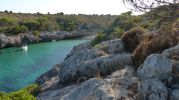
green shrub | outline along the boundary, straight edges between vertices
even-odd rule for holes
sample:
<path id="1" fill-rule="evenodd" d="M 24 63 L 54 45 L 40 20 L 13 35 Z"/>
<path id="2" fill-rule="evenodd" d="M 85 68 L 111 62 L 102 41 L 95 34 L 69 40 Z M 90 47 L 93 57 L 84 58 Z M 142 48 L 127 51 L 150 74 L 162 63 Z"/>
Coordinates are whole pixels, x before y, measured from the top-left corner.
<path id="1" fill-rule="evenodd" d="M 115 28 L 124 29 L 122 30 L 126 31 L 137 25 L 140 21 L 141 23 L 142 17 L 140 16 L 134 16 L 133 17 L 132 12 L 128 11 L 130 12 L 123 13 L 120 15 L 118 17 L 111 26 L 111 27 Z"/>
<path id="2" fill-rule="evenodd" d="M 40 23 L 38 21 L 34 20 L 27 20 L 21 23 L 21 24 L 26 26 L 26 28 L 27 26 L 30 31 L 38 30 L 39 26 L 40 28 Z"/>
<path id="3" fill-rule="evenodd" d="M 143 22 L 139 25 L 142 27 L 149 30 L 154 31 L 152 30 L 157 30 L 159 26 L 158 27 L 159 20 L 147 20 Z"/>
<path id="4" fill-rule="evenodd" d="M 38 31 L 33 31 L 33 33 L 35 36 L 39 36 L 40 34 L 40 32 Z"/>
<path id="5" fill-rule="evenodd" d="M 29 91 L 24 90 L 20 90 L 16 92 L 13 92 L 9 93 L 9 94 L 12 99 L 13 100 L 36 100 L 36 98 L 32 95 L 29 93 L 27 92 Z"/>
<path id="6" fill-rule="evenodd" d="M 49 23 L 48 18 L 44 17 L 41 17 L 36 20 L 40 23 L 38 24 L 40 24 L 38 30 L 43 31 L 49 30 L 48 29 L 49 25 L 50 27 Z"/>
<path id="7" fill-rule="evenodd" d="M 0 92 L 0 100 L 36 100 L 36 98 L 34 96 L 38 94 L 40 90 L 40 87 L 38 85 L 34 84 L 33 84 L 31 85 L 30 85 L 20 90 L 13 92 L 8 93 Z"/>
<path id="8" fill-rule="evenodd" d="M 59 27 L 60 30 L 69 31 L 73 31 L 76 27 L 76 19 L 72 18 L 57 18 L 56 21 L 58 23 Z"/>
<path id="9" fill-rule="evenodd" d="M 12 100 L 12 99 L 8 93 L 0 92 L 0 100 Z"/>
<path id="10" fill-rule="evenodd" d="M 32 84 L 24 88 L 24 90 L 29 91 L 27 92 L 35 96 L 36 95 L 40 92 L 40 88 L 39 85 L 35 84 Z"/>
<path id="11" fill-rule="evenodd" d="M 0 26 L 5 26 L 12 25 L 14 22 L 14 20 L 10 18 L 4 17 L 5 18 L 0 18 Z"/>
<path id="12" fill-rule="evenodd" d="M 99 43 L 105 40 L 105 34 L 103 33 L 98 33 L 94 40 L 92 40 L 91 45 L 94 46 Z"/>
<path id="13" fill-rule="evenodd" d="M 27 27 L 23 25 L 21 26 L 17 25 L 17 26 L 10 27 L 5 30 L 5 32 L 13 35 L 16 35 L 20 33 L 24 33 L 28 31 L 28 28 Z"/>
<path id="14" fill-rule="evenodd" d="M 125 31 L 122 29 L 118 28 L 114 28 L 112 32 L 109 34 L 109 38 L 111 39 L 120 38 L 123 34 Z"/>

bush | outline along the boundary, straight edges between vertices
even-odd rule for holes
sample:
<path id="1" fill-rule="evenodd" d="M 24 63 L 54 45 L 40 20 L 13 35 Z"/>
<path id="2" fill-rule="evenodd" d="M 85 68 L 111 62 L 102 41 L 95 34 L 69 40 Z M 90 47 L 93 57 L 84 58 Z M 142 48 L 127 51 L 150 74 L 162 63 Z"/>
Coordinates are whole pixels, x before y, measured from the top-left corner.
<path id="1" fill-rule="evenodd" d="M 94 40 L 92 40 L 91 45 L 94 46 L 99 43 L 105 40 L 105 34 L 103 33 L 98 33 Z"/>
<path id="2" fill-rule="evenodd" d="M 48 23 L 48 18 L 44 17 L 42 17 L 38 18 L 37 22 L 38 21 L 40 25 L 38 29 L 38 30 L 43 31 L 44 31 L 48 30 L 49 22 Z"/>
<path id="3" fill-rule="evenodd" d="M 28 31 L 28 28 L 27 27 L 23 25 L 21 26 L 17 25 L 17 26 L 7 28 L 5 31 L 7 33 L 14 35 L 16 35 L 20 33 L 24 33 Z"/>
<path id="4" fill-rule="evenodd" d="M 112 39 L 119 38 L 123 35 L 124 31 L 123 29 L 118 28 L 114 28 L 112 32 L 110 33 L 109 38 Z"/>
<path id="5" fill-rule="evenodd" d="M 33 95 L 29 94 L 26 90 L 20 90 L 16 92 L 12 92 L 9 94 L 12 99 L 13 100 L 36 100 L 36 99 Z"/>
<path id="6" fill-rule="evenodd" d="M 147 20 L 143 22 L 139 25 L 142 27 L 149 30 L 154 31 L 152 30 L 157 30 L 158 29 L 158 25 L 157 25 L 159 22 L 159 20 Z"/>
<path id="7" fill-rule="evenodd" d="M 29 30 L 32 31 L 36 30 L 40 27 L 40 23 L 38 21 L 34 20 L 26 20 L 26 21 L 21 23 L 21 24 L 26 26 L 26 28 L 27 26 Z"/>
<path id="8" fill-rule="evenodd" d="M 38 36 L 40 35 L 40 32 L 38 31 L 33 31 L 33 35 Z"/>
<path id="9" fill-rule="evenodd" d="M 146 58 L 148 56 L 153 53 L 159 53 L 163 52 L 163 50 L 170 48 L 170 47 L 175 45 L 177 44 L 177 40 L 170 34 L 166 35 L 168 34 L 158 34 L 157 32 L 157 35 L 149 34 L 148 34 L 144 37 L 143 38 L 142 42 L 140 42 L 140 43 L 134 51 L 133 54 L 133 61 L 134 61 L 136 66 L 137 66 L 141 65 Z"/>
<path id="10" fill-rule="evenodd" d="M 35 84 L 32 84 L 24 88 L 24 90 L 29 91 L 27 92 L 35 96 L 40 92 L 40 88 L 39 85 Z"/>
<path id="11" fill-rule="evenodd" d="M 39 94 L 40 89 L 38 85 L 34 84 L 28 86 L 27 87 L 15 92 L 6 93 L 2 92 L 0 92 L 0 100 L 35 100 L 37 99 L 33 96 L 37 95 L 38 92 Z"/>
<path id="12" fill-rule="evenodd" d="M 15 21 L 10 18 L 3 17 L 5 18 L 0 18 L 0 26 L 5 26 L 12 25 L 14 22 Z"/>
<path id="13" fill-rule="evenodd" d="M 146 31 L 142 28 L 140 27 L 136 27 L 131 29 L 125 33 L 124 32 L 124 36 L 123 34 L 121 38 L 125 45 L 125 49 L 130 52 L 133 52 L 136 47 L 137 47 L 140 42 L 142 36 L 145 32 Z"/>
<path id="14" fill-rule="evenodd" d="M 72 18 L 57 18 L 56 21 L 58 23 L 60 30 L 69 31 L 73 31 L 76 27 L 76 19 Z"/>
<path id="15" fill-rule="evenodd" d="M 126 31 L 133 27 L 133 22 L 131 12 L 127 12 L 125 13 L 124 13 L 120 15 L 119 16 L 114 22 L 112 25 L 112 27 L 116 27 L 116 26 L 121 29 L 124 29 Z"/>
<path id="16" fill-rule="evenodd" d="M 172 29 L 172 25 L 170 23 L 166 23 L 162 25 L 161 25 L 159 29 L 158 28 L 158 33 L 165 34 L 170 34 Z"/>

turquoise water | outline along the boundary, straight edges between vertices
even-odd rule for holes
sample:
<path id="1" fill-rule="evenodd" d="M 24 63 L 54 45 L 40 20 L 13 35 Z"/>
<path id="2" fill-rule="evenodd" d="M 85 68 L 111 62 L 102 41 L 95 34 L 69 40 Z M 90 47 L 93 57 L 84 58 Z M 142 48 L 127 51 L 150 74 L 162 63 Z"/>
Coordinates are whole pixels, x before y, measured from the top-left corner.
<path id="1" fill-rule="evenodd" d="M 88 40 L 60 40 L 62 41 L 54 42 L 49 42 L 37 44 L 29 45 L 27 51 L 21 50 L 18 48 L 9 48 L 0 50 L 0 91 L 3 91 L 8 92 L 17 90 L 26 86 L 32 83 L 33 83 L 36 78 L 50 69 L 54 65 L 63 61 L 66 56 L 74 46 L 83 42 L 87 41 Z"/>

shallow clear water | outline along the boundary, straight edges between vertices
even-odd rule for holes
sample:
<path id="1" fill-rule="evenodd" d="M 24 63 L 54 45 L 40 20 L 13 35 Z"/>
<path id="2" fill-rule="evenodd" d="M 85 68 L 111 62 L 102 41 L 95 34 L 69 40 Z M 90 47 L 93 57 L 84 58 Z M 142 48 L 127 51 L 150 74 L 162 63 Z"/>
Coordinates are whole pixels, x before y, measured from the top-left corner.
<path id="1" fill-rule="evenodd" d="M 42 74 L 47 71 L 51 68 L 56 64 L 62 62 L 66 56 L 74 46 L 83 42 L 88 41 L 86 40 L 60 40 L 62 41 L 53 42 L 49 42 L 37 44 L 29 45 L 27 51 L 21 50 L 18 48 L 9 48 L 0 50 L 0 91 L 3 91 L 8 92 L 17 90 L 26 86 L 34 82 L 35 79 Z"/>

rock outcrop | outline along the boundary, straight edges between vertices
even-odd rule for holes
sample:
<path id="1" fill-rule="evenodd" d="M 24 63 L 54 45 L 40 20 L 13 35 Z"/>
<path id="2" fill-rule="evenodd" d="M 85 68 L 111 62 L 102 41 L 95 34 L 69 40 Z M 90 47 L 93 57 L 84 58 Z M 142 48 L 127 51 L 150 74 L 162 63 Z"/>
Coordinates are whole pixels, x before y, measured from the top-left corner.
<path id="1" fill-rule="evenodd" d="M 51 33 L 47 32 L 49 33 L 42 33 L 38 36 L 35 36 L 31 33 L 27 33 L 11 36 L 7 36 L 3 34 L 0 34 L 0 49 L 3 48 L 18 46 L 19 46 L 24 43 L 29 44 L 43 42 L 49 42 L 53 40 L 59 40 L 69 38 L 77 38 L 82 37 L 86 35 L 90 35 L 88 34 L 90 33 L 86 34 L 81 33 L 85 31 L 78 30 L 80 31 L 65 32 L 67 31 L 59 31 Z M 93 31 L 92 33 L 94 34 Z"/>
<path id="2" fill-rule="evenodd" d="M 42 88 L 42 92 L 36 97 L 40 100 L 178 100 L 179 81 L 179 61 L 176 59 L 172 59 L 170 54 L 173 49 L 171 48 L 166 50 L 161 54 L 152 54 L 147 57 L 142 65 L 137 69 L 133 65 L 133 60 L 131 56 L 124 48 L 124 43 L 119 39 L 115 40 L 105 41 L 99 44 L 94 47 L 91 46 L 91 42 L 84 43 L 74 47 L 72 51 L 70 52 L 62 63 L 55 66 L 50 71 L 39 77 L 36 81 Z"/>
<path id="3" fill-rule="evenodd" d="M 129 66 L 121 70 L 119 70 L 115 72 L 111 75 L 104 79 L 98 78 L 93 78 L 86 81 L 81 84 L 71 85 L 60 89 L 43 92 L 40 95 L 39 93 L 38 99 L 47 100 L 51 99 L 52 100 L 118 100 L 119 99 L 124 100 L 122 99 L 129 100 L 136 100 L 139 98 L 138 89 L 139 80 L 136 76 L 134 71 L 131 66 L 130 68 Z"/>
<path id="4" fill-rule="evenodd" d="M 12 37 L 8 36 L 3 35 L 5 34 L 0 34 L 0 48 L 8 47 L 19 46 L 21 42 L 21 38 L 18 36 L 10 36 Z"/>
<path id="5" fill-rule="evenodd" d="M 122 40 L 120 39 L 117 39 L 113 40 L 105 41 L 97 45 L 98 47 L 99 48 L 106 52 L 106 53 L 115 54 L 123 52 L 125 52 L 124 44 Z"/>
<path id="6" fill-rule="evenodd" d="M 170 60 L 169 60 L 165 57 L 159 54 L 153 54 L 149 56 L 148 56 L 144 62 L 138 69 L 137 74 L 138 72 L 138 77 L 143 80 L 154 77 L 157 77 L 163 79 L 161 78 L 167 79 L 164 76 L 172 72 L 172 64 Z"/>
<path id="7" fill-rule="evenodd" d="M 94 59 L 86 59 L 88 60 L 80 59 L 78 60 L 78 57 L 75 56 L 74 59 L 66 60 L 62 65 L 61 69 L 59 71 L 58 75 L 61 80 L 61 82 L 65 83 L 68 82 L 68 83 L 71 82 L 76 81 L 80 78 L 85 76 L 87 78 L 95 77 L 98 73 L 99 74 L 103 76 L 106 76 L 110 74 L 110 73 L 120 69 L 124 68 L 125 65 L 132 65 L 132 59 L 130 54 L 120 54 L 116 55 L 112 55 L 102 56 L 98 58 Z M 87 55 L 83 54 L 81 54 L 85 57 L 86 57 L 90 58 Z M 83 58 L 84 57 L 79 57 L 79 58 Z M 92 51 L 93 53 L 95 52 L 93 51 Z"/>
<path id="8" fill-rule="evenodd" d="M 172 60 L 176 59 L 174 60 L 179 60 L 179 45 L 177 45 L 173 47 L 165 50 L 162 52 L 162 55 L 168 58 L 169 59 L 174 59 Z"/>

